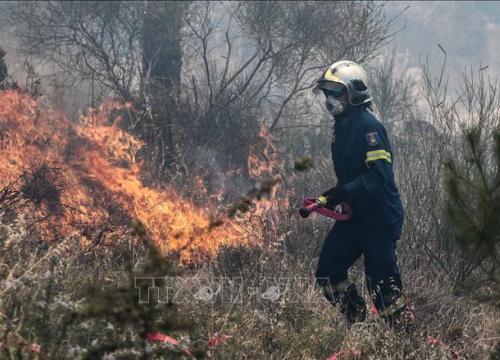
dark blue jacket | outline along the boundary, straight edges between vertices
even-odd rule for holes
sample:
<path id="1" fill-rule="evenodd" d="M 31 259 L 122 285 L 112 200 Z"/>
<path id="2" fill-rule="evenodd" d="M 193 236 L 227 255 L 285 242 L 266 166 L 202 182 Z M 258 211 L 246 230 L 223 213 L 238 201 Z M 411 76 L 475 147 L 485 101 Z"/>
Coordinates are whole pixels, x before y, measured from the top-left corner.
<path id="1" fill-rule="evenodd" d="M 338 181 L 337 187 L 344 187 L 346 201 L 352 206 L 354 215 L 350 222 L 358 224 L 363 228 L 370 229 L 391 224 L 398 225 L 402 224 L 404 213 L 399 193 L 394 179 L 393 168 L 394 159 L 390 144 L 384 127 L 378 120 L 371 110 L 366 107 L 349 107 L 343 115 L 336 117 L 332 142 L 332 156 Z"/>

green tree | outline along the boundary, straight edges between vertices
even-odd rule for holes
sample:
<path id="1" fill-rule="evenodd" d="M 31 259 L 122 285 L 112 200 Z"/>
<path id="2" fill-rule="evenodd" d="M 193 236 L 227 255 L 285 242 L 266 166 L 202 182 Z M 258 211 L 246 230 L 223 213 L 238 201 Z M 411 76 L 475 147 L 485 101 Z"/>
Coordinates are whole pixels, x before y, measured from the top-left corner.
<path id="1" fill-rule="evenodd" d="M 492 138 L 492 149 L 484 145 L 489 141 L 482 136 L 479 126 L 467 130 L 465 134 L 466 154 L 463 165 L 459 166 L 455 160 L 446 162 L 447 174 L 447 188 L 449 199 L 447 209 L 448 217 L 455 230 L 455 238 L 464 256 L 468 261 L 468 271 L 463 273 L 460 285 L 471 291 L 479 300 L 493 303 L 496 307 L 500 309 L 500 228 L 498 224 L 500 217 L 500 131 L 494 131 Z"/>

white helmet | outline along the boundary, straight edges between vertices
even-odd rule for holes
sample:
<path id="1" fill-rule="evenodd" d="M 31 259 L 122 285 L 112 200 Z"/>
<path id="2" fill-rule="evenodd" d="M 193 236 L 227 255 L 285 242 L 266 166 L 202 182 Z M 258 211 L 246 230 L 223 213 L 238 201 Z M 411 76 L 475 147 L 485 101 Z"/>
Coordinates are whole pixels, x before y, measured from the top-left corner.
<path id="1" fill-rule="evenodd" d="M 316 85 L 313 89 L 313 93 L 318 93 L 322 90 L 333 90 L 333 88 L 338 87 L 338 83 L 342 84 L 346 87 L 349 103 L 354 106 L 369 103 L 372 99 L 368 91 L 368 76 L 366 71 L 358 64 L 352 61 L 344 60 L 333 63 L 326 71 L 325 71 L 320 79 L 316 80 Z"/>

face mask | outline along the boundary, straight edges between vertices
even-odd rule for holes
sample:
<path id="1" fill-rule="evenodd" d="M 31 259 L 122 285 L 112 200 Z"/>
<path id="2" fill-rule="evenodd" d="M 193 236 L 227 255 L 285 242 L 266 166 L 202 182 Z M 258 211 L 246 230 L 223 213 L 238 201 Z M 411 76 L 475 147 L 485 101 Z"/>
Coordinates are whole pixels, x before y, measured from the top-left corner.
<path id="1" fill-rule="evenodd" d="M 333 96 L 328 96 L 325 101 L 325 105 L 329 113 L 334 116 L 342 114 L 345 110 L 347 106 L 348 105 Z"/>

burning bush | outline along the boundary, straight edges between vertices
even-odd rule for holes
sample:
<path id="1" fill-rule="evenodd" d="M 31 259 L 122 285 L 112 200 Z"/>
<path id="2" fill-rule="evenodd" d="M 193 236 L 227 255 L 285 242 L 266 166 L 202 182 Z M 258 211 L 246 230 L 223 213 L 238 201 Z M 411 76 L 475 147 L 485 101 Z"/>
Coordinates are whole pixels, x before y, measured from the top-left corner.
<path id="1" fill-rule="evenodd" d="M 222 245 L 240 244 L 249 241 L 235 222 L 217 222 L 217 226 L 213 226 L 217 211 L 208 205 L 196 207 L 172 188 L 157 189 L 144 186 L 141 181 L 141 164 L 134 159 L 142 144 L 138 139 L 108 122 L 111 113 L 128 106 L 110 102 L 82 117 L 80 125 L 67 120 L 63 114 L 44 104 L 42 99 L 35 100 L 26 95 L 11 91 L 0 92 L 0 128 L 4 129 L 0 143 L 0 184 L 16 184 L 18 193 L 10 201 L 25 199 L 33 208 L 26 207 L 26 213 L 35 211 L 41 214 L 40 218 L 55 217 L 58 223 L 50 227 L 52 232 L 57 231 L 59 237 L 73 237 L 87 247 L 95 242 L 105 225 L 119 236 L 125 232 L 134 232 L 130 225 L 134 219 L 140 222 L 149 236 L 162 252 L 178 252 L 182 261 L 190 261 L 211 255 Z M 13 197 L 12 190 L 4 190 L 4 197 Z"/>
<path id="2" fill-rule="evenodd" d="M 62 169 L 49 167 L 46 163 L 34 169 L 26 171 L 22 174 L 20 192 L 24 198 L 30 201 L 37 210 L 45 206 L 47 214 L 52 214 L 60 216 L 62 215 L 62 209 L 61 198 L 64 187 L 61 170 Z"/>

